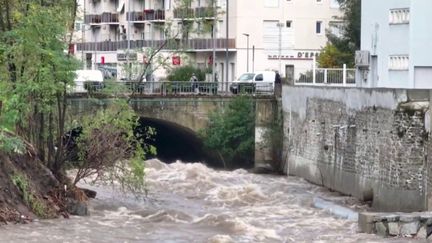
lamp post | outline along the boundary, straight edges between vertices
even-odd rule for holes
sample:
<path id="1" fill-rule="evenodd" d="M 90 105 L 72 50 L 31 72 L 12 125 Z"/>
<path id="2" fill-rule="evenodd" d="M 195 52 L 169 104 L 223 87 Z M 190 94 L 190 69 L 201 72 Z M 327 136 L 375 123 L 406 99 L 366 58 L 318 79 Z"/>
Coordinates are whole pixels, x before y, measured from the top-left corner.
<path id="1" fill-rule="evenodd" d="M 279 29 L 279 48 L 278 53 L 279 51 L 278 55 L 280 56 L 278 56 L 279 62 L 279 73 L 281 73 L 281 60 L 282 44 L 282 28 L 284 25 L 283 23 L 279 22 L 278 21 L 277 26 Z"/>
<path id="2" fill-rule="evenodd" d="M 226 43 L 225 60 L 225 77 L 226 87 L 226 91 L 228 91 L 228 87 L 229 71 L 229 45 L 228 47 L 229 39 L 229 0 L 226 0 L 226 38 L 225 45 Z"/>
<path id="3" fill-rule="evenodd" d="M 249 37 L 250 35 L 246 33 L 243 33 L 243 35 L 247 37 L 247 68 L 246 72 L 249 72 Z"/>

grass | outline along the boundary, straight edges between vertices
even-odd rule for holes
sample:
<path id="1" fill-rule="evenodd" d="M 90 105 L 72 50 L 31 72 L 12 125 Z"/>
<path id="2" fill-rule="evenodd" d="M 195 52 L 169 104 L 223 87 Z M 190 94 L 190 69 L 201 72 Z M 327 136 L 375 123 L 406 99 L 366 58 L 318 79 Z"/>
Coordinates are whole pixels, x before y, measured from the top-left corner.
<path id="1" fill-rule="evenodd" d="M 36 196 L 31 190 L 28 178 L 22 174 L 18 173 L 15 173 L 11 178 L 11 179 L 13 183 L 22 193 L 24 202 L 27 204 L 38 217 L 45 218 L 47 217 L 47 208 L 43 201 Z"/>

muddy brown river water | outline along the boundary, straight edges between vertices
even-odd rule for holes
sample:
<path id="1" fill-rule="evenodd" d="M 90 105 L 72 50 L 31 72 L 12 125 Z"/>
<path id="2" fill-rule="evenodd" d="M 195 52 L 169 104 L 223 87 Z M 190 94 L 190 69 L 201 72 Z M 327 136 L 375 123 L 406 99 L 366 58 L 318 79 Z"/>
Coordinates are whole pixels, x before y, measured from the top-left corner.
<path id="1" fill-rule="evenodd" d="M 168 165 L 156 160 L 147 161 L 146 178 L 150 195 L 144 200 L 137 200 L 131 195 L 118 193 L 106 186 L 92 186 L 98 193 L 98 197 L 90 202 L 91 217 L 73 217 L 69 219 L 44 220 L 24 225 L 10 225 L 0 228 L 0 242 L 118 242 L 395 242 L 395 239 L 383 239 L 378 236 L 358 233 L 357 222 L 338 218 L 323 210 L 312 207 L 313 198 L 317 196 L 343 201 L 349 199 L 330 192 L 325 189 L 309 183 L 299 178 L 282 176 L 251 174 L 244 170 L 238 170 L 230 172 L 213 170 L 202 164 L 186 164 L 178 162 Z M 398 239 L 400 243 L 407 239 Z"/>

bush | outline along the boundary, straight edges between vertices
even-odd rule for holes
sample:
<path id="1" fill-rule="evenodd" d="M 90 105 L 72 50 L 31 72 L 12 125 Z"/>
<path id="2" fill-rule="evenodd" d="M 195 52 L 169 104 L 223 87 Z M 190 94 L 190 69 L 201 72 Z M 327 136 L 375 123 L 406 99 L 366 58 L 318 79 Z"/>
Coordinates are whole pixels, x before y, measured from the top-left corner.
<path id="1" fill-rule="evenodd" d="M 206 70 L 202 70 L 192 66 L 185 66 L 174 69 L 166 78 L 170 81 L 189 81 L 193 73 L 197 77 L 198 81 L 204 81 L 205 79 Z"/>
<path id="2" fill-rule="evenodd" d="M 255 107 L 254 102 L 250 97 L 244 96 L 237 96 L 229 104 L 227 108 L 211 114 L 208 128 L 201 131 L 200 134 L 204 141 L 204 145 L 209 149 L 214 150 L 218 153 L 226 168 L 248 168 L 253 167 L 254 163 L 255 129 Z"/>

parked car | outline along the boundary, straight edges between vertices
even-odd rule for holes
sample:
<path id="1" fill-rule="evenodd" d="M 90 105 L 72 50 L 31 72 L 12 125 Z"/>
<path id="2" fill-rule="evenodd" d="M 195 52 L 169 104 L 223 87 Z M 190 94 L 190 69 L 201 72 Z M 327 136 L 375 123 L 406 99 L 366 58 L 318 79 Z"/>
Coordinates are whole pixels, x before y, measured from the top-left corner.
<path id="1" fill-rule="evenodd" d="M 244 73 L 236 80 L 230 85 L 230 91 L 235 94 L 240 93 L 256 93 L 254 92 L 263 93 L 272 93 L 274 90 L 276 77 L 276 73 L 273 71 L 259 71 L 254 73 Z"/>
<path id="2" fill-rule="evenodd" d="M 76 70 L 76 76 L 74 82 L 75 80 L 76 90 L 79 92 L 90 92 L 97 91 L 103 89 L 104 85 L 103 80 L 103 73 L 99 70 Z"/>

